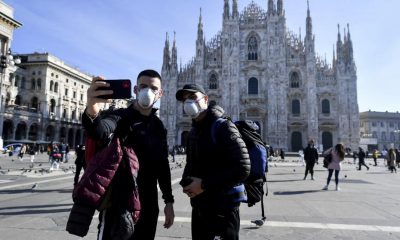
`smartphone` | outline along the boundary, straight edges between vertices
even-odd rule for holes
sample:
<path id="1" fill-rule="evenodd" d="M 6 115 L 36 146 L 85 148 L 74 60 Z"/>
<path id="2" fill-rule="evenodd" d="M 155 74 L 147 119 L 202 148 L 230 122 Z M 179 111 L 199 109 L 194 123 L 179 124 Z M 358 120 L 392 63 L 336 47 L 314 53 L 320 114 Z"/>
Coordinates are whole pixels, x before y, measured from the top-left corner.
<path id="1" fill-rule="evenodd" d="M 100 90 L 113 90 L 113 94 L 99 96 L 99 98 L 110 99 L 128 99 L 132 98 L 132 93 L 131 80 L 127 79 L 115 79 L 113 80 L 99 80 L 109 83 L 110 87 L 101 87 L 97 89 Z"/>

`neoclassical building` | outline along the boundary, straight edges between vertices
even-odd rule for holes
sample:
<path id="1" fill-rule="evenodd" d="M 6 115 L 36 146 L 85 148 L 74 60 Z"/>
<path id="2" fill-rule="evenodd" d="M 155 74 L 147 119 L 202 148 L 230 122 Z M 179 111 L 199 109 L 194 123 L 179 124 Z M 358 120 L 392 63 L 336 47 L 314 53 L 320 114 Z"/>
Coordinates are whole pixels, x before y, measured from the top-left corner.
<path id="1" fill-rule="evenodd" d="M 400 148 L 400 112 L 379 112 L 369 110 L 371 111 L 361 112 L 360 115 L 360 135 L 362 142 L 366 142 L 363 147 L 368 150 L 371 151 L 375 149 L 383 150 L 384 149 L 390 149 L 391 147 Z"/>
<path id="2" fill-rule="evenodd" d="M 337 41 L 333 51 L 333 58 L 331 64 L 319 57 L 315 51 L 315 37 L 313 33 L 313 25 L 309 7 L 307 7 L 306 30 L 304 38 L 295 34 L 287 29 L 283 0 L 265 0 L 266 10 L 252 2 L 239 13 L 237 0 L 224 0 L 222 14 L 222 30 L 207 42 L 203 32 L 203 25 L 201 11 L 197 28 L 196 53 L 192 60 L 185 65 L 178 68 L 178 58 L 175 36 L 171 47 L 167 33 L 163 57 L 162 74 L 165 92 L 160 105 L 160 115 L 168 130 L 168 145 L 184 145 L 192 120 L 183 112 L 181 103 L 176 102 L 175 97 L 176 90 L 188 83 L 197 83 L 204 86 L 211 101 L 223 107 L 228 115 L 234 120 L 249 119 L 256 121 L 260 127 L 260 132 L 266 142 L 276 148 L 282 148 L 289 151 L 297 151 L 306 146 L 308 139 L 315 139 L 319 148 L 325 149 L 339 142 L 353 149 L 358 147 L 360 137 L 359 132 L 359 114 L 357 98 L 357 73 L 353 55 L 353 47 L 348 25 L 342 36 L 338 25 Z"/>
<path id="3" fill-rule="evenodd" d="M 84 137 L 84 133 L 81 123 L 81 116 L 86 106 L 86 92 L 93 77 L 69 66 L 53 55 L 46 53 L 33 53 L 29 54 L 18 55 L 21 61 L 16 70 L 7 74 L 2 84 L 6 91 L 5 99 L 2 103 L 2 110 L 1 114 L 2 122 L 2 137 L 5 143 L 9 142 L 46 143 L 53 141 L 56 142 L 64 142 L 72 146 L 83 143 Z"/>
<path id="4" fill-rule="evenodd" d="M 86 105 L 86 92 L 92 77 L 67 65 L 55 56 L 45 53 L 24 54 L 12 57 L 20 59 L 20 63 L 16 66 L 17 61 L 9 61 L 11 54 L 10 49 L 13 37 L 13 30 L 23 25 L 13 18 L 14 9 L 0 0 L 0 39 L 2 60 L 0 70 L 1 70 L 0 89 L 1 98 L 0 105 L 0 130 L 1 136 L 0 145 L 14 142 L 33 143 L 65 142 L 72 146 L 83 143 L 84 137 L 84 132 L 81 125 L 80 117 Z"/>

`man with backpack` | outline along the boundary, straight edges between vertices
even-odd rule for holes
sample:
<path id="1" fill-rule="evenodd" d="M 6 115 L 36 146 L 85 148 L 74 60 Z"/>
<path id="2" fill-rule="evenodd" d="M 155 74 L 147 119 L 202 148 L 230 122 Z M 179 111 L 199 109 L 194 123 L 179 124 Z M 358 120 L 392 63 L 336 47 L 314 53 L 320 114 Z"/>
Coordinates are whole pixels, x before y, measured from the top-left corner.
<path id="1" fill-rule="evenodd" d="M 111 195 L 106 203 L 107 208 L 100 213 L 99 234 L 97 239 L 154 239 L 157 225 L 159 212 L 157 183 L 158 183 L 165 203 L 164 213 L 165 217 L 164 228 L 170 228 L 174 221 L 173 197 L 171 183 L 171 176 L 168 159 L 168 149 L 166 137 L 166 130 L 163 124 L 156 114 L 157 109 L 153 108 L 155 103 L 163 94 L 161 87 L 161 77 L 155 70 L 145 70 L 139 73 L 134 91 L 137 97 L 133 104 L 125 108 L 109 110 L 100 114 L 100 108 L 99 103 L 111 103 L 110 99 L 99 98 L 103 95 L 112 94 L 112 90 L 99 90 L 100 87 L 108 87 L 108 83 L 99 77 L 93 79 L 87 94 L 87 106 L 82 121 L 88 135 L 92 138 L 98 140 L 107 140 L 111 134 L 125 139 L 124 144 L 134 150 L 139 161 L 139 168 L 137 179 L 141 209 L 140 217 L 134 228 L 133 234 L 121 236 L 119 229 L 124 230 L 127 226 L 119 226 L 125 223 L 126 201 L 131 183 L 131 176 L 127 176 L 127 171 L 123 171 L 124 167 L 119 168 L 112 179 L 111 188 Z"/>
<path id="2" fill-rule="evenodd" d="M 176 92 L 176 99 L 183 103 L 183 111 L 193 119 L 192 128 L 189 134 L 186 151 L 187 161 L 180 184 L 183 188 L 183 192 L 190 197 L 192 208 L 192 239 L 196 240 L 213 239 L 223 239 L 230 240 L 239 239 L 240 218 L 239 213 L 240 202 L 246 200 L 243 182 L 248 176 L 250 172 L 250 162 L 246 146 L 234 123 L 229 120 L 221 120 L 224 111 L 220 106 L 214 105 L 208 106 L 208 97 L 202 86 L 195 84 L 188 84 Z"/>

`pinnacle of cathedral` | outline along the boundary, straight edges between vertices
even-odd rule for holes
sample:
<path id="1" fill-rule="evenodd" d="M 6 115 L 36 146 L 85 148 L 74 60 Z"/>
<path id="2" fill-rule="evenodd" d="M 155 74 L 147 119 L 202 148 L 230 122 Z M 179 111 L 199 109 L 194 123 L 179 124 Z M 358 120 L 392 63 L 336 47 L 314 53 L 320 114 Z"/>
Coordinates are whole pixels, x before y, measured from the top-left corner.
<path id="1" fill-rule="evenodd" d="M 268 9 L 267 11 L 268 15 L 275 15 L 276 11 L 275 5 L 273 0 L 268 0 Z M 253 4 L 253 1 L 252 2 Z"/>
<path id="2" fill-rule="evenodd" d="M 312 36 L 312 19 L 310 14 L 309 1 L 307 1 L 307 10 L 306 27 L 306 38 L 309 40 L 311 40 Z"/>
<path id="3" fill-rule="evenodd" d="M 230 18 L 229 5 L 229 0 L 224 0 L 224 8 L 223 19 L 226 20 Z"/>
<path id="4" fill-rule="evenodd" d="M 176 69 L 177 71 L 177 55 L 176 40 L 176 33 L 174 30 L 174 38 L 173 42 L 172 53 L 171 65 L 175 71 Z"/>
<path id="5" fill-rule="evenodd" d="M 197 44 L 200 44 L 203 38 L 204 38 L 203 34 L 203 30 L 202 15 L 202 9 L 200 8 L 199 22 L 198 25 L 197 40 Z"/>
<path id="6" fill-rule="evenodd" d="M 233 0 L 232 13 L 232 18 L 234 19 L 238 19 L 239 15 L 238 8 L 237 0 Z"/>
<path id="7" fill-rule="evenodd" d="M 283 0 L 278 0 L 277 5 L 277 12 L 278 16 L 282 16 L 283 14 Z"/>
<path id="8" fill-rule="evenodd" d="M 170 60 L 171 56 L 170 58 L 169 43 L 169 39 L 168 32 L 166 32 L 166 37 L 164 51 L 163 60 L 163 64 L 162 69 L 165 70 L 169 70 L 170 66 Z"/>

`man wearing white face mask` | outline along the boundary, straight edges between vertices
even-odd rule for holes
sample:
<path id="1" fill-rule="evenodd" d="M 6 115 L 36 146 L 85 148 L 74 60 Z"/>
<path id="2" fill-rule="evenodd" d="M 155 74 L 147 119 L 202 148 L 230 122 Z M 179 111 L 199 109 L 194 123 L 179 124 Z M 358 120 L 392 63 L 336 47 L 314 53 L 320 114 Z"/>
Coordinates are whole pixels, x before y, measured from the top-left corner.
<path id="1" fill-rule="evenodd" d="M 137 155 L 140 166 L 137 179 L 141 208 L 140 218 L 134 227 L 133 235 L 126 236 L 122 239 L 155 239 L 159 211 L 157 182 L 158 183 L 165 203 L 164 213 L 165 217 L 164 227 L 169 228 L 173 225 L 174 219 L 173 198 L 171 184 L 171 176 L 168 159 L 168 150 L 166 136 L 166 130 L 162 122 L 155 114 L 157 110 L 153 107 L 163 94 L 161 87 L 161 77 L 155 70 L 144 70 L 137 76 L 137 83 L 134 89 L 137 99 L 127 108 L 111 110 L 100 113 L 99 103 L 111 101 L 98 96 L 112 94 L 112 90 L 98 90 L 99 87 L 107 86 L 101 77 L 94 78 L 87 93 L 87 106 L 82 118 L 83 124 L 89 136 L 97 140 L 107 139 L 112 132 L 117 136 L 127 136 L 125 143 L 130 145 Z M 116 225 L 116 216 L 125 208 L 124 204 L 127 193 L 126 184 L 129 180 L 120 175 L 112 186 L 110 207 L 100 213 L 99 234 L 97 239 L 116 239 L 114 234 Z"/>
<path id="2" fill-rule="evenodd" d="M 234 124 L 229 120 L 221 121 L 216 128 L 217 121 L 221 120 L 224 110 L 218 105 L 208 106 L 208 97 L 202 86 L 195 84 L 187 84 L 176 93 L 176 100 L 183 102 L 184 112 L 192 118 L 192 127 L 188 139 L 186 164 L 182 178 L 181 184 L 184 193 L 190 197 L 192 208 L 192 239 L 197 240 L 219 239 L 234 240 L 239 238 L 240 219 L 239 212 L 240 201 L 245 193 L 241 183 L 246 179 L 250 172 L 250 161 L 246 146 Z"/>

